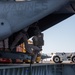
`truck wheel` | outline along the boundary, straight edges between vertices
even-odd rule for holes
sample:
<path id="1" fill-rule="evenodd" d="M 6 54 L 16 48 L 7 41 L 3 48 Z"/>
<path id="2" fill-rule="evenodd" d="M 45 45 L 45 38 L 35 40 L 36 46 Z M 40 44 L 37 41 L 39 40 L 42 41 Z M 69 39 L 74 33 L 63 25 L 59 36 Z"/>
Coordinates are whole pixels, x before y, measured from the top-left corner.
<path id="1" fill-rule="evenodd" d="M 72 57 L 72 62 L 74 62 L 75 64 L 75 56 Z"/>
<path id="2" fill-rule="evenodd" d="M 53 59 L 54 62 L 56 63 L 60 63 L 60 57 L 58 56 L 54 56 Z"/>

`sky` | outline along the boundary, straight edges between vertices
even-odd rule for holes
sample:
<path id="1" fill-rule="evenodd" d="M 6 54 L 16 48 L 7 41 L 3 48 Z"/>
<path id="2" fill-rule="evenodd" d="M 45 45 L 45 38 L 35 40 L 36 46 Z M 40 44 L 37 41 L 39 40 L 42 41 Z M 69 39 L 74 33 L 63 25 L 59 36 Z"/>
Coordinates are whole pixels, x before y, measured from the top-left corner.
<path id="1" fill-rule="evenodd" d="M 43 51 L 41 52 L 46 53 L 50 53 L 55 52 L 53 53 L 58 52 L 75 52 L 75 15 L 72 16 L 65 20 L 59 23 L 48 29 L 43 32 L 44 34 L 44 42 Z"/>

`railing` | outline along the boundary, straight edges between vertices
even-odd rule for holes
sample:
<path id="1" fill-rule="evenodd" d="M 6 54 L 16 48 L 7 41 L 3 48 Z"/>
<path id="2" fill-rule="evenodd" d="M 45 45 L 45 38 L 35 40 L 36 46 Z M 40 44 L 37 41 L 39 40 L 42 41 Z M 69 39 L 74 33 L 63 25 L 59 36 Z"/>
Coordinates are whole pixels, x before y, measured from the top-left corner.
<path id="1" fill-rule="evenodd" d="M 40 64 L 42 63 L 38 64 L 31 64 L 31 67 L 30 64 L 4 64 L 6 65 L 2 64 L 0 66 L 0 75 L 75 75 L 75 74 L 74 70 L 73 70 L 75 66 L 74 64 L 49 64 L 51 63 L 47 64 L 48 63 L 44 64 L 46 63 Z M 74 67 L 73 68 L 72 70 L 72 66 L 74 66 Z"/>

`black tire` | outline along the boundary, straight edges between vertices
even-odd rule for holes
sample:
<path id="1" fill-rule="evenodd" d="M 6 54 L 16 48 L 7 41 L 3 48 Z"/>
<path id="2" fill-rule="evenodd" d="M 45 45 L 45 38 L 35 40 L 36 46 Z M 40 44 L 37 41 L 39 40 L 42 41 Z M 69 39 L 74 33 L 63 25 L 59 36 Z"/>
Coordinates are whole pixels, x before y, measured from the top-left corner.
<path id="1" fill-rule="evenodd" d="M 74 62 L 75 64 L 75 56 L 72 57 L 72 62 Z"/>
<path id="2" fill-rule="evenodd" d="M 40 62 L 35 62 L 38 63 Z"/>
<path id="3" fill-rule="evenodd" d="M 60 57 L 58 56 L 54 56 L 53 59 L 54 62 L 56 63 L 60 63 Z"/>

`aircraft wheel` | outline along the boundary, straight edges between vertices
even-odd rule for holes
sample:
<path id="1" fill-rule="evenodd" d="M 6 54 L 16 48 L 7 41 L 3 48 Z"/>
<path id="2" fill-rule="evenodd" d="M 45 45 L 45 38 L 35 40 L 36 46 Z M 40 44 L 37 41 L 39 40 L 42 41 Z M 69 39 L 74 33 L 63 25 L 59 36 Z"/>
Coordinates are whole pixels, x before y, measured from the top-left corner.
<path id="1" fill-rule="evenodd" d="M 58 56 L 54 56 L 53 59 L 54 62 L 56 63 L 60 63 L 60 57 Z"/>
<path id="2" fill-rule="evenodd" d="M 74 62 L 75 64 L 75 56 L 72 57 L 72 62 Z"/>

